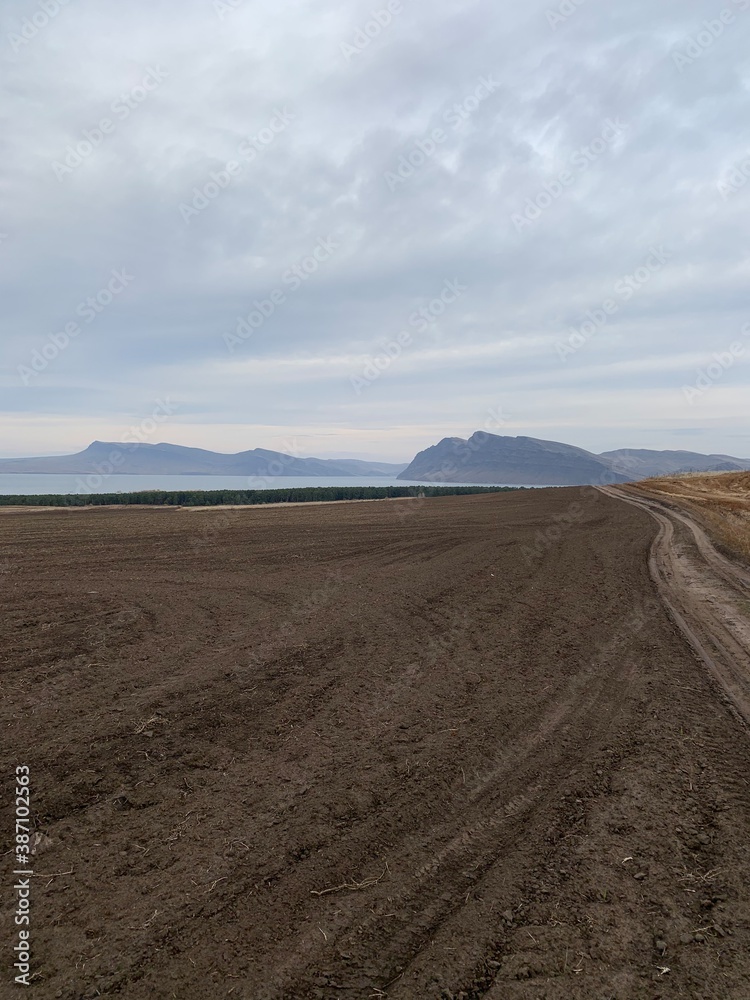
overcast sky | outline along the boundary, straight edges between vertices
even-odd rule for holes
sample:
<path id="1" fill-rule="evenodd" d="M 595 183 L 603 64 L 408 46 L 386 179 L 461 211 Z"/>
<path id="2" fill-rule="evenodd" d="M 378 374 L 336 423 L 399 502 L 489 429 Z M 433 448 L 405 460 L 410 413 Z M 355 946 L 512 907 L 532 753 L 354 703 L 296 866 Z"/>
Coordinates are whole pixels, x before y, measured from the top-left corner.
<path id="1" fill-rule="evenodd" d="M 78 451 L 93 439 L 116 440 L 157 412 L 159 427 L 143 438 L 234 451 L 260 446 L 312 455 L 360 455 L 403 461 L 440 438 L 486 430 L 561 440 L 597 451 L 620 447 L 682 448 L 750 456 L 750 247 L 750 1 L 565 0 L 559 5 L 532 0 L 316 1 L 221 0 L 15 0 L 0 13 L 3 78 L 0 185 L 2 456 Z"/>

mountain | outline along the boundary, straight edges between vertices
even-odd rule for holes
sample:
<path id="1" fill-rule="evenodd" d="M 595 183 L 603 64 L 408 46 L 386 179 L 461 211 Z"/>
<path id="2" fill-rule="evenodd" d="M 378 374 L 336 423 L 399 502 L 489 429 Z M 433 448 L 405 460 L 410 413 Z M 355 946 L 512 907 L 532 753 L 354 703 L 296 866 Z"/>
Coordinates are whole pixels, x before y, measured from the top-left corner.
<path id="1" fill-rule="evenodd" d="M 103 442 L 95 441 L 82 452 L 68 456 L 15 459 L 0 459 L 0 473 L 90 474 L 119 474 L 148 475 L 212 475 L 268 478 L 292 476 L 303 477 L 394 477 L 406 467 L 402 464 L 348 460 L 328 460 L 313 458 L 299 458 L 266 449 L 256 449 L 234 454 L 227 454 L 163 443 L 158 444 Z"/>
<path id="2" fill-rule="evenodd" d="M 402 471 L 406 468 L 406 463 L 397 464 L 348 459 L 338 459 L 333 461 L 343 470 L 349 470 L 353 476 L 372 476 L 379 475 L 394 478 Z"/>
<path id="3" fill-rule="evenodd" d="M 723 455 L 706 455 L 685 451 L 659 451 L 643 449 L 620 449 L 598 455 L 570 445 L 527 437 L 510 437 L 477 432 L 468 441 L 460 438 L 447 438 L 418 454 L 413 461 L 397 478 L 404 480 L 456 483 L 480 483 L 514 485 L 574 485 L 619 483 L 681 472 L 738 471 L 750 470 L 750 460 Z"/>
<path id="4" fill-rule="evenodd" d="M 608 462 L 613 470 L 633 480 L 638 480 L 649 477 L 685 472 L 744 471 L 750 470 L 750 460 L 736 458 L 724 455 L 706 455 L 685 451 L 661 451 L 642 449 L 621 449 L 602 453 L 600 457 Z"/>
<path id="5" fill-rule="evenodd" d="M 596 455 L 574 446 L 527 437 L 510 437 L 477 432 L 468 441 L 460 438 L 447 438 L 418 454 L 413 461 L 397 478 L 404 480 L 455 483 L 478 483 L 516 485 L 573 485 L 619 483 L 625 482 L 630 478 L 613 470 L 610 463 Z"/>
<path id="6" fill-rule="evenodd" d="M 656 451 L 644 449 L 621 449 L 597 455 L 572 445 L 526 437 L 510 437 L 478 432 L 468 439 L 447 438 L 419 453 L 409 465 L 346 459 L 300 458 L 261 448 L 230 454 L 163 443 L 153 444 L 96 441 L 83 451 L 74 455 L 39 458 L 0 459 L 0 473 L 99 475 L 105 474 L 235 476 L 262 479 L 293 476 L 322 478 L 379 477 L 409 481 L 522 485 L 573 485 L 619 483 L 680 472 L 735 471 L 750 470 L 750 460 L 723 455 L 706 455 L 685 451 Z"/>

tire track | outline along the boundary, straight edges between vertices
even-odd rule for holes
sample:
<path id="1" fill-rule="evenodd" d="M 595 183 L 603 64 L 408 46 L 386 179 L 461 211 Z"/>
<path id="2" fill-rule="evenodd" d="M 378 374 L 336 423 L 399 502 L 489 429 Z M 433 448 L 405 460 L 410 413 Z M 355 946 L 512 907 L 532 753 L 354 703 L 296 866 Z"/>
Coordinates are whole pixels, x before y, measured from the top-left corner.
<path id="1" fill-rule="evenodd" d="M 606 495 L 646 511 L 658 522 L 659 529 L 649 554 L 649 570 L 668 612 L 721 688 L 735 713 L 747 728 L 750 723 L 750 619 L 748 615 L 750 590 L 750 573 L 718 552 L 703 529 L 688 515 L 654 499 L 632 495 L 613 487 L 598 487 Z"/>

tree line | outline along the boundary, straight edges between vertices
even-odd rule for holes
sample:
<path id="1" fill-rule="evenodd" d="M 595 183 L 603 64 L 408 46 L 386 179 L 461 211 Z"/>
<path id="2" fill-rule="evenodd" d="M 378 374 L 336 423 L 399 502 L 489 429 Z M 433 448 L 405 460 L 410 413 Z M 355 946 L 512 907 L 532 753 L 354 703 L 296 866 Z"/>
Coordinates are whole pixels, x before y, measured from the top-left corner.
<path id="1" fill-rule="evenodd" d="M 345 486 L 341 487 L 299 487 L 258 490 L 155 490 L 93 494 L 6 495 L 0 495 L 0 506 L 34 506 L 75 507 L 105 505 L 190 506 L 249 505 L 345 500 L 371 500 L 391 498 L 430 497 L 504 492 L 524 488 L 495 486 L 479 487 L 453 486 L 394 486 L 372 487 Z"/>

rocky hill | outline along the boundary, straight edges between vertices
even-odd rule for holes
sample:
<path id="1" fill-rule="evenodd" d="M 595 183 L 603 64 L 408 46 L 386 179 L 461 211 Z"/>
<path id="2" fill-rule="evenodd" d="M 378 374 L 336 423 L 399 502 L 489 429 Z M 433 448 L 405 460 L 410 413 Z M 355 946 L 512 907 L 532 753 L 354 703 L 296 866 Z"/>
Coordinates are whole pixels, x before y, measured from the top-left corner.
<path id="1" fill-rule="evenodd" d="M 514 437 L 493 435 L 485 432 L 476 432 L 470 439 L 447 438 L 418 454 L 410 465 L 399 475 L 399 479 L 416 481 L 519 485 L 560 485 L 609 484 L 626 482 L 630 478 L 613 470 L 609 462 L 594 454 L 570 445 L 527 437 Z"/>

